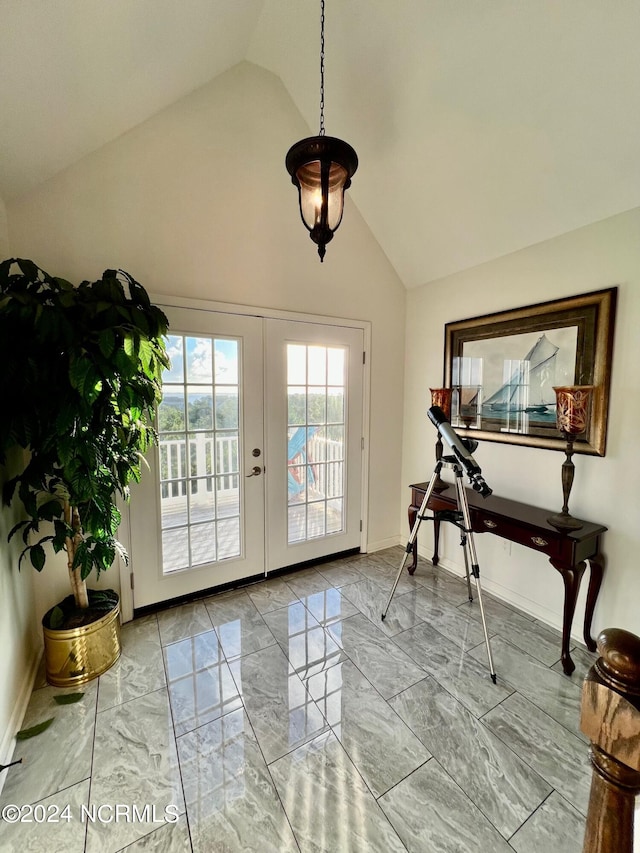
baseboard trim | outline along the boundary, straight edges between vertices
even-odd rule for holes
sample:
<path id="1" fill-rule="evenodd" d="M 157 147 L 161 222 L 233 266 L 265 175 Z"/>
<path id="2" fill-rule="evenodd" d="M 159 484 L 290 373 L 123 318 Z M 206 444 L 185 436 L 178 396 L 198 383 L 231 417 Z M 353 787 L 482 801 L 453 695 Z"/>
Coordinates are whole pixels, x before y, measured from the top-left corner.
<path id="1" fill-rule="evenodd" d="M 528 598 L 522 596 L 510 589 L 481 576 L 482 589 L 490 593 L 503 602 L 513 606 L 549 627 L 562 632 L 562 615 L 540 605 Z M 464 568 L 440 556 L 438 568 L 442 568 L 455 576 L 464 580 Z M 583 647 L 584 639 L 581 632 L 582 626 L 582 619 L 574 619 L 573 628 L 571 635 L 571 640 Z M 433 555 L 431 551 L 422 550 L 419 544 L 418 549 L 419 556 L 430 562 Z"/>
<path id="2" fill-rule="evenodd" d="M 15 733 L 20 730 L 33 690 L 43 652 L 42 648 L 37 648 L 33 651 L 30 664 L 22 681 L 18 697 L 14 705 L 14 709 L 0 744 L 0 764 L 7 764 L 11 762 L 16 747 Z M 0 773 L 0 793 L 1 793 L 7 777 L 10 770 Z"/>
<path id="3" fill-rule="evenodd" d="M 391 537 L 375 542 L 367 543 L 367 553 L 371 553 L 404 544 L 401 542 L 400 537 Z"/>

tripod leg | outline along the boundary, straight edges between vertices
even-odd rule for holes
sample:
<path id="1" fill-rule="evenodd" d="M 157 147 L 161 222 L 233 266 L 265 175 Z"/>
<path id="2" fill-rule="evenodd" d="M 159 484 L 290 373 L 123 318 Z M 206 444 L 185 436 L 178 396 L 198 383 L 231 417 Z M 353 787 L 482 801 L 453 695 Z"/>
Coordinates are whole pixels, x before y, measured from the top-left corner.
<path id="1" fill-rule="evenodd" d="M 470 578 L 470 572 L 469 561 L 467 551 L 467 543 L 466 539 L 467 535 L 464 531 L 461 536 L 461 544 L 463 548 L 464 561 L 465 565 L 465 572 L 467 584 L 468 594 L 468 598 L 471 603 L 473 600 L 473 596 Z"/>
<path id="2" fill-rule="evenodd" d="M 476 563 L 474 567 L 474 576 L 476 581 L 476 585 L 479 607 L 481 615 L 483 629 L 487 651 L 490 672 L 493 683 L 496 684 L 496 675 L 494 667 L 489 637 L 487 627 L 483 603 L 482 597 L 482 593 L 479 575 L 479 568 Z"/>
<path id="3" fill-rule="evenodd" d="M 381 615 L 382 622 L 385 620 L 389 607 L 404 568 L 408 557 L 412 552 L 414 543 L 416 539 L 421 522 L 426 511 L 428 502 L 431 496 L 440 473 L 443 463 L 439 460 L 435 468 L 429 483 L 422 502 L 417 514 L 415 522 L 410 534 L 410 536 L 393 585 L 384 610 Z"/>
<path id="4" fill-rule="evenodd" d="M 465 560 L 469 559 L 471 563 L 471 572 L 475 579 L 478 601 L 486 646 L 490 673 L 493 683 L 496 684 L 496 677 L 486 621 L 481 589 L 479 568 L 471 524 L 467 495 L 462 480 L 462 470 L 456 466 L 455 472 L 458 504 L 458 508 L 462 513 L 466 535 Z M 467 558 L 466 551 L 467 547 L 469 551 L 469 557 Z"/>

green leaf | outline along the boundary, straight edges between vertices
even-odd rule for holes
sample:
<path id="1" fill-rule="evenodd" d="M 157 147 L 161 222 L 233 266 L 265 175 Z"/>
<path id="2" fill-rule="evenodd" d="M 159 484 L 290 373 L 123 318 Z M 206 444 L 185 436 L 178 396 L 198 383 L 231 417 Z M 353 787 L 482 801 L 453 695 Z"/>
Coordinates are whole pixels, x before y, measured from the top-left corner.
<path id="1" fill-rule="evenodd" d="M 153 375 L 150 367 L 153 354 L 153 348 L 151 343 L 147 339 L 143 338 L 140 342 L 140 346 L 139 357 L 145 372 L 151 379 Z"/>
<path id="2" fill-rule="evenodd" d="M 55 702 L 59 705 L 67 705 L 76 703 L 82 700 L 85 694 L 82 692 L 78 693 L 75 693 L 56 695 L 53 697 Z"/>
<path id="3" fill-rule="evenodd" d="M 90 590 L 90 602 L 91 606 L 107 612 L 113 609 L 117 605 L 118 599 L 117 593 L 111 589 L 105 590 Z"/>
<path id="4" fill-rule="evenodd" d="M 111 329 L 106 329 L 100 333 L 98 342 L 100 350 L 104 357 L 107 358 L 113 353 L 116 343 L 115 335 Z"/>
<path id="5" fill-rule="evenodd" d="M 38 507 L 38 513 L 40 518 L 48 521 L 52 521 L 56 518 L 60 517 L 62 508 L 60 504 L 57 500 L 53 499 L 54 500 L 48 500 Z"/>
<path id="6" fill-rule="evenodd" d="M 11 267 L 14 263 L 14 259 L 10 258 L 5 260 L 0 263 L 0 280 L 4 284 L 8 279 Z"/>
<path id="7" fill-rule="evenodd" d="M 133 337 L 128 334 L 124 339 L 123 343 L 123 347 L 126 354 L 130 359 L 135 355 L 135 345 Z"/>
<path id="8" fill-rule="evenodd" d="M 31 546 L 30 553 L 30 559 L 33 566 L 39 573 L 44 568 L 45 562 L 45 553 L 43 547 L 38 544 Z"/>
<path id="9" fill-rule="evenodd" d="M 75 416 L 75 409 L 71 405 L 65 404 L 60 409 L 56 418 L 56 423 L 55 421 L 56 428 L 61 436 L 64 436 L 71 429 L 68 429 L 72 426 Z"/>
<path id="10" fill-rule="evenodd" d="M 66 543 L 67 537 L 69 537 L 71 533 L 65 522 L 58 519 L 54 521 L 54 528 L 55 534 L 52 543 L 55 554 L 58 553 L 66 547 Z"/>
<path id="11" fill-rule="evenodd" d="M 87 380 L 85 384 L 85 396 L 87 401 L 91 406 L 96 400 L 102 391 L 103 383 L 96 371 L 91 371 L 87 376 Z"/>
<path id="12" fill-rule="evenodd" d="M 115 535 L 119 526 L 121 522 L 121 515 L 120 511 L 113 504 L 110 508 L 110 532 Z"/>
<path id="13" fill-rule="evenodd" d="M 128 379 L 133 374 L 134 368 L 131 360 L 127 356 L 123 348 L 118 348 L 113 355 L 115 369 L 120 373 L 123 378 Z"/>
<path id="14" fill-rule="evenodd" d="M 22 520 L 15 525 L 11 530 L 7 537 L 7 541 L 10 541 L 14 534 L 20 530 L 24 526 L 30 523 L 26 520 Z"/>
<path id="15" fill-rule="evenodd" d="M 129 566 L 129 557 L 127 552 L 124 547 L 120 542 L 116 540 L 115 545 L 115 550 L 118 555 L 125 565 L 125 566 Z"/>
<path id="16" fill-rule="evenodd" d="M 30 280 L 34 281 L 38 280 L 39 269 L 35 263 L 29 260 L 25 259 L 17 259 L 17 263 L 22 271 Z"/>
<path id="17" fill-rule="evenodd" d="M 47 729 L 48 729 L 56 717 L 52 717 L 30 728 L 20 730 L 15 736 L 17 740 L 21 741 L 24 740 L 29 739 L 40 734 Z"/>
<path id="18" fill-rule="evenodd" d="M 84 392 L 84 387 L 87 375 L 91 368 L 90 362 L 85 359 L 80 359 L 76 358 L 71 363 L 69 370 L 69 376 L 72 387 L 76 388 L 82 396 Z"/>
<path id="19" fill-rule="evenodd" d="M 86 546 L 86 542 L 81 542 L 77 548 L 73 564 L 74 569 L 80 567 L 80 576 L 82 580 L 86 580 L 93 568 L 93 560 L 92 555 Z"/>
<path id="20" fill-rule="evenodd" d="M 55 630 L 61 628 L 64 623 L 64 614 L 61 608 L 56 605 L 52 610 L 49 617 L 49 628 Z"/>

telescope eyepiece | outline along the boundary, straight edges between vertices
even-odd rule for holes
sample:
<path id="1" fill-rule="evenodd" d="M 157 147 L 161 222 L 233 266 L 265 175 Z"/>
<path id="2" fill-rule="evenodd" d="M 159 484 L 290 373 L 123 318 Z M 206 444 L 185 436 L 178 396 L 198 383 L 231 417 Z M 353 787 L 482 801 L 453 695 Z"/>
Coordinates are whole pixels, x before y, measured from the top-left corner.
<path id="1" fill-rule="evenodd" d="M 428 411 L 428 417 L 437 429 L 439 434 L 450 447 L 455 458 L 465 470 L 473 489 L 486 498 L 493 493 L 482 476 L 481 469 L 473 457 L 473 451 L 478 447 L 478 442 L 470 438 L 458 436 L 452 428 L 441 407 L 433 406 Z"/>
<path id="2" fill-rule="evenodd" d="M 479 492 L 484 499 L 492 494 L 492 490 L 481 475 L 474 475 L 470 480 L 473 490 Z"/>

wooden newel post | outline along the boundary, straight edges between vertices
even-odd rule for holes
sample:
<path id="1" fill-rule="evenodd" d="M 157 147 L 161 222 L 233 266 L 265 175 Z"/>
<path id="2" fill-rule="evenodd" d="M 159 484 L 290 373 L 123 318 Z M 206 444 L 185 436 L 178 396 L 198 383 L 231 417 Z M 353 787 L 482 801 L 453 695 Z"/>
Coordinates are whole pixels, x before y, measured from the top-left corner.
<path id="1" fill-rule="evenodd" d="M 583 853 L 633 853 L 633 829 L 635 797 L 640 791 L 640 638 L 622 629 L 607 629 L 599 635 L 597 644 L 600 657 L 588 673 L 583 684 L 581 714 L 581 731 L 591 739 L 590 759 L 593 767 L 593 772 Z"/>

